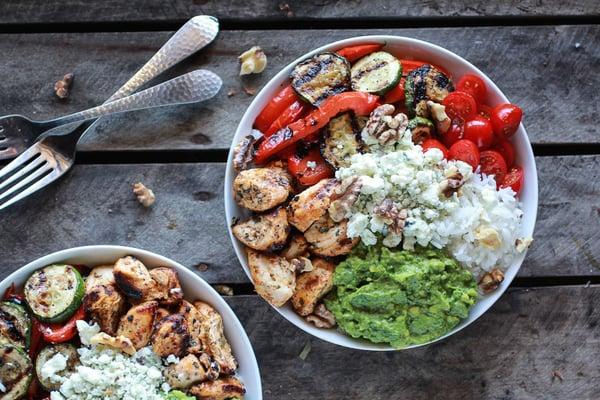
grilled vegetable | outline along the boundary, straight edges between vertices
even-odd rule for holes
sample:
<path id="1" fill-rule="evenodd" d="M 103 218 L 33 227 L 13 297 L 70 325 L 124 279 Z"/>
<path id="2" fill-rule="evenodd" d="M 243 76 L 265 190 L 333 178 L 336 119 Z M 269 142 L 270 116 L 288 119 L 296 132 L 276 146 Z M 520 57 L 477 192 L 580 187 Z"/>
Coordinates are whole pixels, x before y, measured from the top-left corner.
<path id="1" fill-rule="evenodd" d="M 266 214 L 256 215 L 244 221 L 238 222 L 232 227 L 232 231 L 235 237 L 247 246 L 256 250 L 265 251 L 263 250 L 277 251 L 284 247 L 286 243 L 290 229 L 287 216 L 287 210 L 283 207 L 279 208 Z"/>
<path id="2" fill-rule="evenodd" d="M 402 73 L 402 67 L 399 60 L 389 53 L 381 51 L 370 54 L 360 59 L 352 66 L 351 73 L 351 84 L 353 90 L 358 91 L 372 93 L 379 95 L 383 95 L 395 87 L 400 80 Z"/>
<path id="3" fill-rule="evenodd" d="M 2 302 L 0 305 L 0 343 L 9 343 L 24 348 L 29 348 L 31 329 L 31 321 L 24 307 L 18 304 L 7 302 Z"/>
<path id="4" fill-rule="evenodd" d="M 67 377 L 74 372 L 79 359 L 77 351 L 74 345 L 70 344 L 57 344 L 53 345 L 50 345 L 42 349 L 36 359 L 35 365 L 36 373 L 39 381 L 45 390 L 51 391 L 60 389 L 61 383 L 54 380 L 44 374 L 42 369 L 45 364 L 56 355 L 59 354 L 63 356 L 66 364 L 66 367 L 55 373 L 62 377 Z"/>
<path id="5" fill-rule="evenodd" d="M 358 125 L 354 117 L 351 113 L 344 113 L 332 119 L 325 128 L 325 133 L 321 142 L 321 153 L 326 160 L 335 168 L 337 168 L 349 166 L 351 156 L 361 152 L 363 145 L 360 139 Z"/>
<path id="6" fill-rule="evenodd" d="M 426 103 L 428 99 L 439 103 L 451 92 L 455 90 L 450 79 L 445 74 L 429 64 L 425 64 L 409 73 L 406 80 L 405 87 L 405 99 L 407 108 L 411 116 L 416 116 L 429 117 L 429 110 Z"/>
<path id="7" fill-rule="evenodd" d="M 313 105 L 318 106 L 322 101 L 331 96 L 346 91 L 350 89 L 350 67 L 346 59 L 333 53 L 322 53 L 314 56 L 297 64 L 290 76 L 292 81 L 292 86 L 299 96 Z"/>
<path id="8" fill-rule="evenodd" d="M 312 260 L 313 270 L 300 274 L 297 279 L 295 292 L 291 300 L 292 305 L 298 314 L 302 316 L 307 316 L 313 313 L 316 305 L 321 298 L 330 291 L 333 286 L 333 274 L 336 265 L 321 258 L 316 258 Z"/>
<path id="9" fill-rule="evenodd" d="M 24 288 L 24 293 L 26 301 L 33 313 L 35 317 L 44 322 L 56 323 L 66 321 L 79 308 L 82 303 L 85 289 L 83 280 L 79 272 L 73 267 L 69 265 L 60 265 L 58 264 L 45 267 L 33 273 L 26 282 Z"/>
<path id="10" fill-rule="evenodd" d="M 4 387 L 5 391 L 0 394 L 0 399 L 5 400 L 14 400 L 21 399 L 27 392 L 33 376 L 33 368 L 32 363 L 29 357 L 20 347 L 9 344 L 0 344 L 0 381 Z"/>
<path id="11" fill-rule="evenodd" d="M 434 133 L 434 127 L 433 123 L 429 119 L 417 116 L 409 121 L 408 124 L 407 129 L 411 130 L 412 138 L 413 143 L 417 144 L 421 144 L 425 140 L 432 137 Z"/>

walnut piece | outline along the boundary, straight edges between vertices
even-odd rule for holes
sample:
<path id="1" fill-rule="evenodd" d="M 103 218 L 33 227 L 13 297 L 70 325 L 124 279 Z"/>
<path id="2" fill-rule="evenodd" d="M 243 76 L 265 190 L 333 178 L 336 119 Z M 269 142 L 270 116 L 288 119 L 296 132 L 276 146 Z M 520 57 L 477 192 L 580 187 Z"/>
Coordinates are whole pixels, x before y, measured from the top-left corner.
<path id="1" fill-rule="evenodd" d="M 54 88 L 56 96 L 61 99 L 65 99 L 69 96 L 70 92 L 70 88 L 72 84 L 74 76 L 72 73 L 68 73 L 60 80 L 55 83 Z"/>
<path id="2" fill-rule="evenodd" d="M 390 232 L 394 233 L 396 235 L 401 235 L 404 228 L 406 219 L 408 216 L 408 211 L 405 209 L 399 209 L 397 204 L 390 199 L 386 197 L 381 204 L 373 208 L 373 213 L 383 218 Z"/>
<path id="3" fill-rule="evenodd" d="M 327 329 L 332 328 L 336 325 L 335 316 L 327 309 L 323 303 L 316 306 L 314 312 L 310 315 L 306 317 L 307 321 L 314 324 L 318 328 L 323 328 Z"/>
<path id="4" fill-rule="evenodd" d="M 440 190 L 443 195 L 447 198 L 451 197 L 455 193 L 457 193 L 464 183 L 464 177 L 455 167 L 446 173 L 446 179 L 440 183 Z"/>
<path id="5" fill-rule="evenodd" d="M 309 272 L 313 270 L 314 268 L 312 263 L 311 260 L 306 257 L 300 257 L 290 260 L 291 264 L 294 268 L 297 273 Z"/>
<path id="6" fill-rule="evenodd" d="M 451 120 L 448 116 L 445 111 L 445 106 L 430 100 L 426 103 L 432 118 L 434 121 L 436 127 L 436 131 L 440 134 L 446 133 L 450 129 L 451 125 Z"/>
<path id="7" fill-rule="evenodd" d="M 368 120 L 361 134 L 363 138 L 371 136 L 376 139 L 381 146 L 388 145 L 398 141 L 402 136 L 406 130 L 408 125 L 408 118 L 405 114 L 400 113 L 393 117 L 392 116 L 395 111 L 395 106 L 388 104 L 384 104 L 374 109 L 370 115 Z"/>
<path id="8" fill-rule="evenodd" d="M 263 51 L 259 46 L 254 46 L 243 53 L 238 57 L 241 63 L 240 70 L 240 76 L 244 75 L 248 75 L 254 73 L 259 73 L 263 72 L 266 67 L 267 63 L 267 59 L 266 55 Z"/>
<path id="9" fill-rule="evenodd" d="M 494 268 L 489 272 L 483 275 L 479 281 L 479 287 L 484 293 L 488 293 L 496 289 L 504 279 L 504 273 L 498 268 Z"/>
<path id="10" fill-rule="evenodd" d="M 340 222 L 344 219 L 349 217 L 352 205 L 355 203 L 362 188 L 362 182 L 358 176 L 353 176 L 345 179 L 341 182 L 341 184 L 335 191 L 336 200 L 331 203 L 328 210 L 331 219 L 336 222 Z"/>
<path id="11" fill-rule="evenodd" d="M 133 191 L 137 198 L 140 203 L 145 207 L 149 207 L 153 205 L 155 201 L 155 196 L 152 190 L 148 188 L 140 182 L 133 184 Z"/>

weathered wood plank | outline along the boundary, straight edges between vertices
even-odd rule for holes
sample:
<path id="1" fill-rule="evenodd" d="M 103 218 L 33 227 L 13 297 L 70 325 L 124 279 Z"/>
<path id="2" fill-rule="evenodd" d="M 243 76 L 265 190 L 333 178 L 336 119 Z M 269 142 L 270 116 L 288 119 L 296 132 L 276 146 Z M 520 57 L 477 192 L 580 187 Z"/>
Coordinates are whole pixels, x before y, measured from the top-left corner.
<path id="1" fill-rule="evenodd" d="M 306 19 L 357 18 L 429 17 L 484 16 L 562 16 L 599 14 L 600 9 L 594 0 L 542 1 L 529 0 L 525 1 L 504 0 L 492 2 L 476 2 L 465 0 L 429 0 L 417 4 L 407 1 L 375 0 L 354 0 L 350 2 L 331 1 L 273 0 L 259 0 L 250 2 L 239 0 L 217 1 L 176 0 L 167 2 L 155 0 L 150 1 L 136 0 L 125 2 L 116 0 L 100 1 L 69 0 L 63 1 L 24 0 L 26 1 L 5 1 L 0 4 L 0 23 L 64 22 L 127 21 L 160 21 L 187 18 L 194 15 L 205 13 L 228 19 L 263 19 L 276 20 L 301 18 Z M 288 15 L 288 8 L 282 7 L 283 4 L 288 4 L 292 14 Z"/>
<path id="2" fill-rule="evenodd" d="M 2 213 L 2 229 L 0 233 L 0 254 L 9 255 L 0 258 L 0 276 L 6 276 L 9 272 L 34 259 L 51 252 L 70 247 L 92 244 L 118 244 L 144 248 L 164 255 L 191 267 L 201 263 L 208 263 L 208 270 L 201 275 L 211 282 L 236 283 L 248 282 L 236 258 L 227 236 L 223 202 L 224 164 L 148 164 L 144 165 L 77 165 L 66 178 L 46 191 Z M 542 157 L 537 159 L 540 178 L 540 204 L 534 244 L 520 272 L 520 277 L 577 276 L 600 276 L 600 247 L 595 245 L 600 239 L 600 232 L 597 228 L 600 221 L 600 156 Z M 144 209 L 135 199 L 131 191 L 131 184 L 141 180 L 156 193 L 157 201 L 151 209 Z"/>
<path id="3" fill-rule="evenodd" d="M 228 299 L 249 334 L 261 369 L 265 399 L 367 399 L 372 400 L 395 399 L 501 399 L 509 400 L 548 399 L 596 399 L 600 382 L 600 363 L 597 357 L 600 335 L 597 327 L 600 316 L 600 286 L 514 290 L 507 292 L 491 310 L 472 325 L 445 341 L 423 348 L 384 354 L 349 350 L 313 338 L 286 321 L 256 296 L 238 296 Z M 308 343 L 312 348 L 304 361 L 299 355 Z"/>
<path id="4" fill-rule="evenodd" d="M 210 103 L 133 113 L 107 120 L 80 146 L 84 150 L 168 149 L 185 149 L 228 148 L 239 119 L 253 98 L 243 92 L 243 85 L 260 88 L 283 66 L 310 49 L 328 42 L 353 36 L 379 33 L 404 35 L 426 40 L 443 46 L 470 60 L 484 71 L 525 111 L 525 124 L 534 143 L 600 142 L 598 126 L 593 116 L 600 114 L 600 103 L 592 101 L 600 84 L 600 74 L 593 74 L 600 62 L 600 47 L 593 44 L 600 42 L 600 26 L 540 26 L 536 27 L 505 27 L 369 30 L 249 31 L 227 31 L 222 33 L 214 44 L 173 71 L 171 75 L 199 67 L 207 68 L 218 72 L 225 81 L 222 92 Z M 0 114 L 24 113 L 35 118 L 45 118 L 79 110 L 102 102 L 137 70 L 169 37 L 170 33 L 123 33 L 0 35 L 0 50 L 5 61 L 0 65 L 0 78 L 3 90 L 0 96 Z M 269 65 L 264 73 L 242 82 L 238 76 L 238 54 L 254 45 L 262 45 L 269 57 Z M 75 72 L 75 81 L 72 96 L 67 102 L 58 102 L 53 93 L 53 83 L 67 72 Z M 237 93 L 233 97 L 227 95 L 232 89 Z"/>

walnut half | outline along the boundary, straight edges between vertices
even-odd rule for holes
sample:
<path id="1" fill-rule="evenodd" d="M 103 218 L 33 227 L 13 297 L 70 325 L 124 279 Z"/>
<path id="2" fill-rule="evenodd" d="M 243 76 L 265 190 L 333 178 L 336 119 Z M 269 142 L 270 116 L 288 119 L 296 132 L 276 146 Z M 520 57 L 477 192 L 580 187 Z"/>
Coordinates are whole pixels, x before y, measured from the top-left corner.
<path id="1" fill-rule="evenodd" d="M 151 190 L 141 183 L 139 182 L 133 185 L 133 191 L 137 198 L 140 203 L 145 207 L 149 207 L 153 205 L 155 201 L 155 196 L 152 190 Z"/>
<path id="2" fill-rule="evenodd" d="M 314 324 L 318 328 L 322 328 L 326 329 L 333 328 L 336 324 L 334 315 L 327 309 L 323 303 L 316 306 L 312 314 L 306 317 L 307 321 Z"/>
<path id="3" fill-rule="evenodd" d="M 381 146 L 392 144 L 400 139 L 406 130 L 408 125 L 408 118 L 403 112 L 391 117 L 395 111 L 395 106 L 388 104 L 383 104 L 372 111 L 366 124 L 361 134 L 364 140 L 370 136 L 376 139 Z"/>
<path id="4" fill-rule="evenodd" d="M 494 268 L 489 272 L 483 275 L 479 281 L 479 287 L 484 293 L 488 293 L 493 291 L 498 288 L 500 284 L 504 279 L 504 273 L 498 268 Z"/>
<path id="5" fill-rule="evenodd" d="M 402 209 L 398 208 L 398 205 L 388 198 L 383 200 L 381 204 L 373 208 L 373 213 L 383 218 L 390 232 L 394 233 L 396 235 L 401 235 L 403 231 L 405 224 L 406 219 L 408 216 L 408 212 L 406 209 Z"/>

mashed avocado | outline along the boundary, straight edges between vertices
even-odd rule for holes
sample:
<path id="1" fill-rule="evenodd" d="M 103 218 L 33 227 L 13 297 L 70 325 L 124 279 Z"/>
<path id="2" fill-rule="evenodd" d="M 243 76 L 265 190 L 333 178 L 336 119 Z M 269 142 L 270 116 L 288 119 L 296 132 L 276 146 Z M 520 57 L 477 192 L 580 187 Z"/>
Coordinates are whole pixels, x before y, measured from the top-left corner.
<path id="1" fill-rule="evenodd" d="M 476 282 L 471 273 L 442 251 L 430 249 L 420 249 L 413 251 L 394 250 L 379 246 L 367 247 L 359 246 L 348 258 L 337 266 L 334 276 L 334 289 L 326 301 L 327 308 L 333 313 L 340 328 L 352 337 L 366 339 L 376 343 L 388 343 L 397 348 L 426 342 L 441 336 L 449 331 L 468 315 L 470 307 L 477 301 Z"/>

